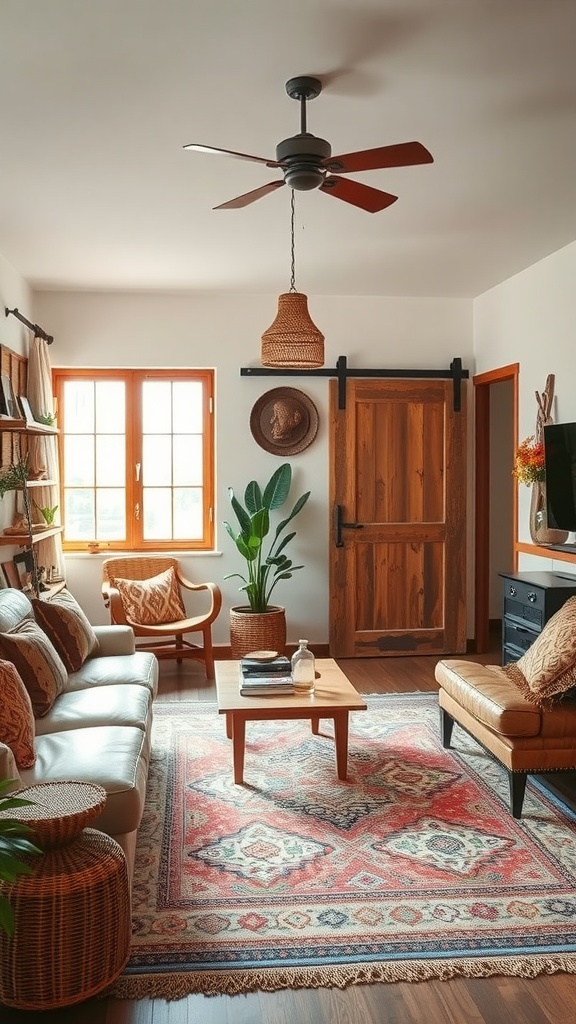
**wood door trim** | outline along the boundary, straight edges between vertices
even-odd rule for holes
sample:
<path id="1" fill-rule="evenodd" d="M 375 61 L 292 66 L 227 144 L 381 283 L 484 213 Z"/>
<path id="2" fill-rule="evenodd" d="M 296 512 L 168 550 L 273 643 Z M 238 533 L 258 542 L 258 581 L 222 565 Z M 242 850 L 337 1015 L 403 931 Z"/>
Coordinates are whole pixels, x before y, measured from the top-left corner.
<path id="1" fill-rule="evenodd" d="M 518 391 L 519 363 L 514 363 L 473 376 L 475 421 L 474 428 L 475 535 L 474 540 L 474 649 L 477 654 L 489 649 L 489 574 L 490 570 L 489 553 L 490 436 L 490 387 L 494 384 L 508 380 L 512 380 L 513 422 L 513 445 L 515 450 L 518 444 Z M 513 571 L 517 569 L 518 500 L 517 488 L 512 485 L 512 549 L 514 553 Z"/>

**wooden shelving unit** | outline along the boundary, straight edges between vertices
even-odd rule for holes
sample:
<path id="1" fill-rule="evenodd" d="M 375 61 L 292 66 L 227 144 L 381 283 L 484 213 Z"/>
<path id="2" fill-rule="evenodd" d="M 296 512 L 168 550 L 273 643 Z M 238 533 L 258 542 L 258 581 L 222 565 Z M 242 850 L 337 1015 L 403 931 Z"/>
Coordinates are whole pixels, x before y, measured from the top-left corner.
<path id="1" fill-rule="evenodd" d="M 6 431 L 22 433 L 33 435 L 48 435 L 52 436 L 58 434 L 57 428 L 51 426 L 36 422 L 32 424 L 22 418 L 18 419 L 12 418 L 4 415 L 0 415 L 0 431 Z"/>
<path id="2" fill-rule="evenodd" d="M 28 546 L 30 542 L 30 538 L 28 534 L 6 534 L 4 533 L 0 535 L 0 546 Z M 60 533 L 64 530 L 62 526 L 55 526 L 44 530 L 34 532 L 32 536 L 32 543 L 35 544 L 50 537 Z"/>
<path id="3" fill-rule="evenodd" d="M 576 561 L 576 552 L 574 549 L 563 551 L 558 548 L 543 547 L 529 543 L 521 542 L 517 542 L 515 548 L 518 553 L 523 553 L 556 560 L 569 562 L 575 565 Z"/>
<path id="4" fill-rule="evenodd" d="M 0 436 L 4 434 L 22 436 L 56 436 L 59 432 L 56 426 L 35 422 L 30 422 L 25 418 L 13 417 L 0 414 Z M 30 532 L 10 533 L 0 533 L 0 547 L 13 547 L 23 549 L 30 549 L 31 545 L 35 545 L 47 539 L 63 532 L 63 526 L 59 525 Z M 33 479 L 27 481 L 17 490 L 24 492 L 34 488 L 57 487 L 56 481 L 49 479 Z M 51 584 L 39 593 L 42 598 L 48 600 L 66 586 L 65 579 Z M 12 445 L 12 458 L 19 457 L 20 449 L 19 441 Z M 19 382 L 25 385 L 25 378 Z"/>

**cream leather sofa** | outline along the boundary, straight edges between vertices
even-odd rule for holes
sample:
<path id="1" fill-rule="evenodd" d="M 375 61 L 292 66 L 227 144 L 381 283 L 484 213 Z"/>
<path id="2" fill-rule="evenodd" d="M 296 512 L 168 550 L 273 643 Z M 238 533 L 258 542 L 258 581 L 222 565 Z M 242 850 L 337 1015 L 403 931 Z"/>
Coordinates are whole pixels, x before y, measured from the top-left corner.
<path id="1" fill-rule="evenodd" d="M 132 628 L 120 626 L 93 627 L 98 640 L 98 651 L 85 662 L 79 671 L 70 673 L 64 690 L 44 717 L 35 719 L 35 740 L 36 762 L 32 768 L 18 771 L 11 749 L 0 741 L 0 779 L 15 779 L 20 787 L 48 781 L 75 780 L 97 783 L 105 788 L 108 796 L 103 812 L 90 825 L 114 837 L 126 852 L 130 878 L 132 877 L 136 836 L 144 805 L 151 739 L 152 707 L 158 684 L 158 662 L 153 654 L 135 651 Z M 0 591 L 0 632 L 8 633 L 24 618 L 34 618 L 32 605 L 23 592 L 9 588 Z"/>

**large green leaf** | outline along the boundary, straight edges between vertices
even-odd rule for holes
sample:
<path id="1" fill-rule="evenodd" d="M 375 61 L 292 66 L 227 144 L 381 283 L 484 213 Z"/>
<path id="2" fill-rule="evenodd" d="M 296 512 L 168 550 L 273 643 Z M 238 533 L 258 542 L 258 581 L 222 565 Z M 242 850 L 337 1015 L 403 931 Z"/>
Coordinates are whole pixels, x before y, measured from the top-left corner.
<path id="1" fill-rule="evenodd" d="M 265 488 L 262 500 L 263 505 L 270 510 L 279 508 L 287 499 L 291 484 L 292 476 L 292 470 L 289 463 L 283 463 L 273 474 Z"/>
<path id="2" fill-rule="evenodd" d="M 244 496 L 246 507 L 252 516 L 263 505 L 262 494 L 259 484 L 254 480 L 247 485 Z"/>
<path id="3" fill-rule="evenodd" d="M 269 533 L 269 513 L 267 508 L 262 507 L 251 517 L 251 530 L 252 536 L 257 538 L 261 541 Z"/>
<path id="4" fill-rule="evenodd" d="M 242 532 L 246 534 L 250 534 L 250 517 L 246 511 L 234 495 L 232 488 L 229 488 L 229 496 L 232 507 L 236 515 Z"/>

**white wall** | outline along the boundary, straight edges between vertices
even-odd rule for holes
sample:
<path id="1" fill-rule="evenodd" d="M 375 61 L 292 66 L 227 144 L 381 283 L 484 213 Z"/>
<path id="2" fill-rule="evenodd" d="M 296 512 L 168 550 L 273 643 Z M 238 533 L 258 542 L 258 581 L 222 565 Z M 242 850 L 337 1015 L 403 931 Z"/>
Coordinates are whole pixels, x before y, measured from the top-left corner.
<path id="1" fill-rule="evenodd" d="M 520 364 L 519 391 L 519 439 L 535 433 L 537 407 L 535 393 L 544 391 L 548 373 L 555 374 L 555 399 L 552 412 L 555 422 L 576 421 L 576 388 L 574 383 L 576 360 L 576 241 L 480 296 L 474 302 L 474 346 L 476 369 L 478 373 L 515 362 Z M 565 573 L 576 573 L 576 563 L 519 554 L 519 568 L 527 570 L 542 569 Z M 529 525 L 530 488 L 519 485 L 519 522 L 518 539 L 530 544 Z"/>
<path id="2" fill-rule="evenodd" d="M 290 460 L 294 471 L 293 498 L 310 488 L 312 498 L 295 522 L 297 548 L 290 550 L 306 567 L 275 591 L 279 602 L 286 605 L 289 643 L 304 634 L 314 643 L 328 642 L 328 552 L 330 525 L 328 506 L 328 384 L 323 378 L 240 378 L 240 366 L 259 365 L 260 337 L 276 315 L 277 297 L 269 295 L 223 294 L 78 293 L 41 292 L 35 294 L 34 317 L 55 339 L 50 352 L 53 366 L 191 366 L 216 368 L 217 554 L 184 556 L 185 569 L 195 579 L 214 579 L 222 588 L 225 608 L 213 631 L 216 643 L 229 642 L 227 608 L 242 601 L 234 581 L 223 581 L 224 575 L 241 567 L 221 523 L 229 516 L 228 485 L 241 492 L 250 478 L 265 482 L 281 461 L 262 450 L 253 439 L 248 426 L 251 408 L 260 395 L 281 383 L 300 388 L 315 401 L 321 419 L 317 437 L 309 448 Z M 472 373 L 472 304 L 468 299 L 309 297 L 310 314 L 326 336 L 326 366 L 335 366 L 338 356 L 346 355 L 350 367 L 377 368 L 446 368 L 456 355 Z M 100 555 L 72 555 L 67 558 L 67 583 L 94 623 L 108 621 L 100 595 Z"/>
<path id="3" fill-rule="evenodd" d="M 5 317 L 4 312 L 6 308 L 12 309 L 16 308 L 26 317 L 33 321 L 32 304 L 33 306 L 32 290 L 24 280 L 10 264 L 0 254 L 0 295 L 1 305 L 0 316 L 2 323 L 2 329 L 0 335 L 0 343 L 21 354 L 27 355 L 30 332 L 12 315 Z"/>

